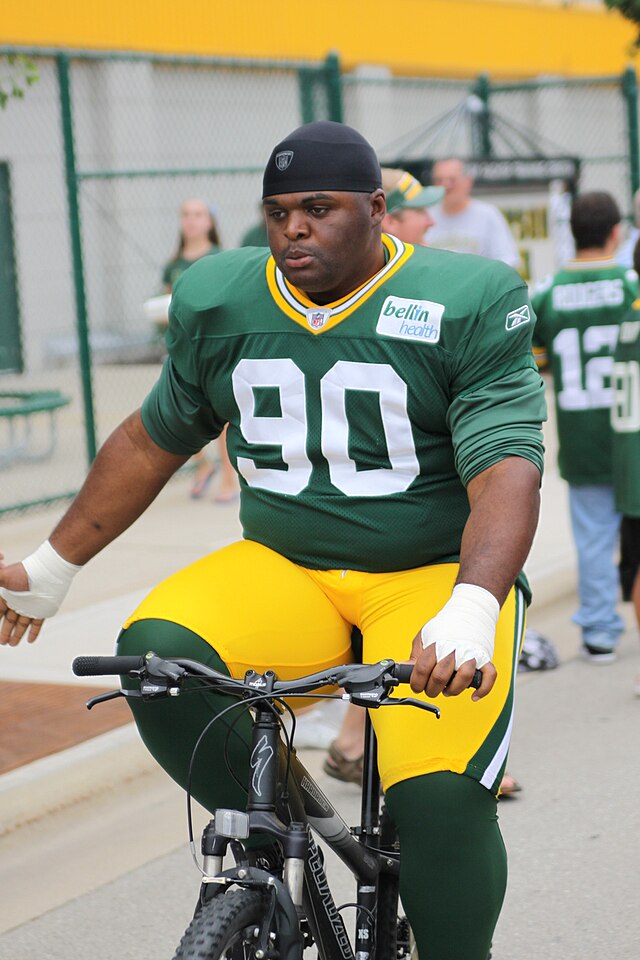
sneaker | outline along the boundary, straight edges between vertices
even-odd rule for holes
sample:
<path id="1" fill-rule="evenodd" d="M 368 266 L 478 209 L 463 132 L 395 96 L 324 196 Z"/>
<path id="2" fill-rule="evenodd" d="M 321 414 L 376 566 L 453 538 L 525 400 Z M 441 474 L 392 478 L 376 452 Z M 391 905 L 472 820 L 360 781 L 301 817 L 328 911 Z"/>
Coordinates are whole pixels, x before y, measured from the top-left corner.
<path id="1" fill-rule="evenodd" d="M 606 664 L 613 663 L 617 658 L 615 649 L 600 647 L 584 643 L 581 649 L 581 654 L 584 659 L 591 663 Z"/>
<path id="2" fill-rule="evenodd" d="M 551 669 L 558 667 L 558 655 L 551 641 L 531 628 L 527 628 L 525 635 L 518 665 L 518 671 L 523 672 Z"/>

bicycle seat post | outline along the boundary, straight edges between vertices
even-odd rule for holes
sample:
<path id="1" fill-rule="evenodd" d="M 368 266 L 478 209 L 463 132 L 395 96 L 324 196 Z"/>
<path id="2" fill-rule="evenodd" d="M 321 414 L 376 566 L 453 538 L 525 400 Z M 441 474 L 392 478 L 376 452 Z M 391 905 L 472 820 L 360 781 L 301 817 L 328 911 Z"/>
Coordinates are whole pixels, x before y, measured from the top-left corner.
<path id="1" fill-rule="evenodd" d="M 377 762 L 377 742 L 368 711 L 365 723 L 363 776 L 361 811 L 361 830 L 364 838 L 363 842 L 371 845 L 373 840 L 377 835 L 379 826 L 379 813 L 380 781 Z"/>
<path id="2" fill-rule="evenodd" d="M 365 727 L 362 795 L 361 812 L 361 823 L 358 832 L 358 839 L 363 846 L 377 849 L 380 845 L 380 781 L 377 763 L 377 740 L 367 711 Z M 356 933 L 356 958 L 370 958 L 375 932 L 374 914 L 376 909 L 377 886 L 357 877 L 357 902 L 359 909 L 357 914 Z"/>

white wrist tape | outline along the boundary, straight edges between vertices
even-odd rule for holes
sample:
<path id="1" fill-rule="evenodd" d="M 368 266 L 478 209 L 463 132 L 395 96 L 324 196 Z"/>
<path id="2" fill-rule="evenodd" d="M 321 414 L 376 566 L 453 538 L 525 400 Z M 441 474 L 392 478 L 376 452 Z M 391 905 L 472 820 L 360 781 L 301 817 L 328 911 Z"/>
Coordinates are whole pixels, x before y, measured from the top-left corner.
<path id="1" fill-rule="evenodd" d="M 491 660 L 493 653 L 496 626 L 501 609 L 495 597 L 488 590 L 473 584 L 460 583 L 455 586 L 450 598 L 438 614 L 424 625 L 421 631 L 423 649 L 435 642 L 437 662 L 442 660 L 451 653 L 455 653 L 455 664 L 456 670 L 466 661 L 475 659 L 478 670 Z"/>
<path id="2" fill-rule="evenodd" d="M 29 578 L 29 590 L 17 592 L 0 587 L 0 595 L 7 605 L 20 615 L 36 619 L 49 617 L 56 613 L 64 599 L 74 576 L 82 567 L 64 560 L 47 540 L 32 554 L 22 562 Z"/>

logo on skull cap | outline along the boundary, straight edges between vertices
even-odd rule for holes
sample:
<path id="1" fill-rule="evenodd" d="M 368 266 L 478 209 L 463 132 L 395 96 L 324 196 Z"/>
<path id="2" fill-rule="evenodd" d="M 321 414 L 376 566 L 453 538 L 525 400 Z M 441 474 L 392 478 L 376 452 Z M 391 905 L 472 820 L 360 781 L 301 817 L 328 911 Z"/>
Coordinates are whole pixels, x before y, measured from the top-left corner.
<path id="1" fill-rule="evenodd" d="M 292 161 L 294 154 L 293 150 L 287 150 L 279 152 L 275 156 L 275 163 L 279 171 L 284 171 L 289 167 Z"/>

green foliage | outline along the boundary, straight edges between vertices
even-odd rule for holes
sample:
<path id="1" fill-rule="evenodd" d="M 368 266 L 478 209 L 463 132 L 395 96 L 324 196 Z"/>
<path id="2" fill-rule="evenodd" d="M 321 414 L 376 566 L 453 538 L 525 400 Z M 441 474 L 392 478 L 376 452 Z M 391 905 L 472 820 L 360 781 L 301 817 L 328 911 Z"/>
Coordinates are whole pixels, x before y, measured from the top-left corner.
<path id="1" fill-rule="evenodd" d="M 25 89 L 38 81 L 39 75 L 36 64 L 28 57 L 22 54 L 10 54 L 0 58 L 0 108 L 5 108 L 10 98 L 23 98 Z"/>
<path id="2" fill-rule="evenodd" d="M 635 23 L 640 25 L 640 0 L 605 0 L 606 6 L 611 9 L 617 10 L 625 17 Z"/>
<path id="3" fill-rule="evenodd" d="M 604 0 L 605 5 L 610 9 L 618 11 L 621 15 L 635 24 L 639 30 L 635 40 L 631 46 L 629 53 L 633 56 L 640 48 L 640 0 Z"/>

